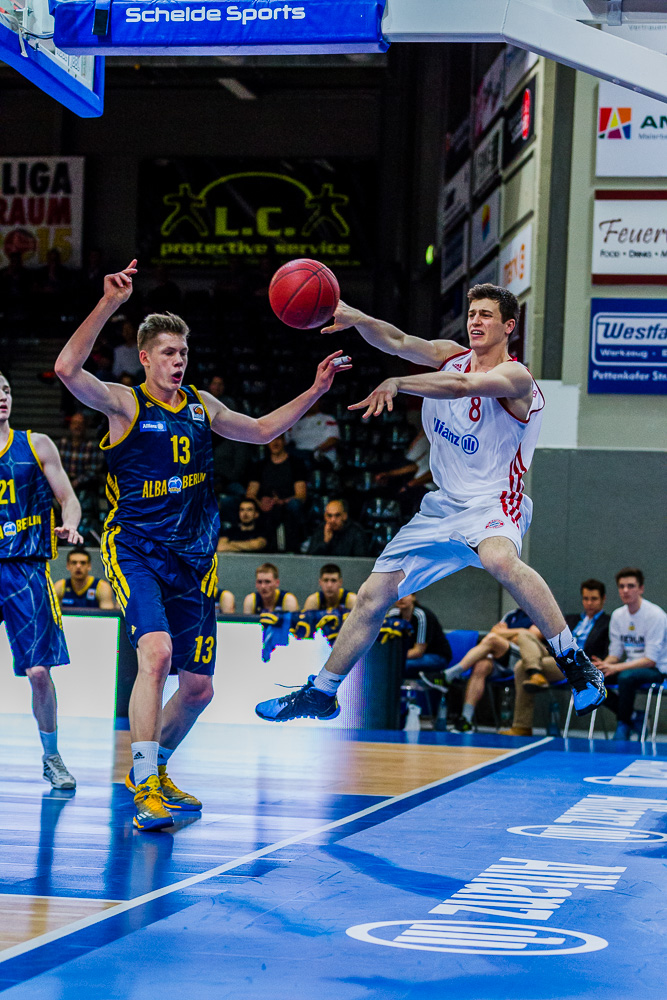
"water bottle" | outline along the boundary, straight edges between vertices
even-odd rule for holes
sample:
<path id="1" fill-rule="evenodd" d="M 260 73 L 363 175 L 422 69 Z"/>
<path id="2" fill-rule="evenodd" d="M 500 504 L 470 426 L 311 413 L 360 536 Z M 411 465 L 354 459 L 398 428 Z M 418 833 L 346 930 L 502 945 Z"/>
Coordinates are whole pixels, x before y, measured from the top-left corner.
<path id="1" fill-rule="evenodd" d="M 557 737 L 561 737 L 561 730 L 560 725 L 561 721 L 560 716 L 560 707 L 558 702 L 554 697 L 549 704 L 549 714 L 547 728 L 547 735 Z"/>
<path id="2" fill-rule="evenodd" d="M 513 705 L 512 692 L 510 686 L 506 685 L 503 689 L 500 705 L 500 718 L 501 726 L 504 728 L 511 726 L 513 711 Z"/>
<path id="3" fill-rule="evenodd" d="M 415 701 L 409 701 L 407 707 L 407 715 L 404 727 L 404 731 L 409 732 L 419 731 L 421 727 L 420 722 L 421 708 Z"/>
<path id="4" fill-rule="evenodd" d="M 447 697 L 446 690 L 443 690 L 440 700 L 437 714 L 434 723 L 434 729 L 438 731 L 447 731 Z"/>

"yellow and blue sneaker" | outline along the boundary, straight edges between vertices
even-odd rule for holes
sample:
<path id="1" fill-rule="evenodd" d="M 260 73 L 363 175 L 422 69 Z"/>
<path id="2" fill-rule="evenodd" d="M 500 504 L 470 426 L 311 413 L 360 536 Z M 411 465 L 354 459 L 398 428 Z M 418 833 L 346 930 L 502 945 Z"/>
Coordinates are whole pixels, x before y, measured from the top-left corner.
<path id="1" fill-rule="evenodd" d="M 144 831 L 158 830 L 173 825 L 174 821 L 164 802 L 160 785 L 160 779 L 155 775 L 149 775 L 145 781 L 138 784 L 135 788 L 134 800 L 136 812 L 132 822 L 137 829 Z"/>
<path id="2" fill-rule="evenodd" d="M 167 808 L 173 811 L 200 811 L 203 803 L 194 796 L 179 789 L 168 775 L 166 765 L 158 765 L 158 774 L 162 797 Z M 133 794 L 136 790 L 133 771 L 133 767 L 126 777 L 125 782 L 126 786 Z"/>

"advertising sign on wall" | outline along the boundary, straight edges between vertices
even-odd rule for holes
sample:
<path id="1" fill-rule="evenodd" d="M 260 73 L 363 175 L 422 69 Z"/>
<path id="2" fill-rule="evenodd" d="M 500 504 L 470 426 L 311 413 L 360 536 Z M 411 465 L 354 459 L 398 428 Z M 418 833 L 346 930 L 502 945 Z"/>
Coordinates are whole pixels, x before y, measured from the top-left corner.
<path id="1" fill-rule="evenodd" d="M 482 79 L 479 85 L 475 100 L 475 109 L 474 132 L 475 138 L 480 137 L 502 107 L 504 93 L 503 88 L 504 67 L 505 53 L 501 52 Z"/>
<path id="2" fill-rule="evenodd" d="M 667 177 L 667 104 L 644 96 L 617 85 L 601 81 L 598 90 L 596 170 L 597 176 L 640 177 Z"/>
<path id="3" fill-rule="evenodd" d="M 469 223 L 467 219 L 463 224 L 449 233 L 443 247 L 441 271 L 441 292 L 444 292 L 464 276 L 467 269 L 467 263 L 469 236 Z"/>
<path id="4" fill-rule="evenodd" d="M 507 45 L 505 49 L 505 63 L 504 94 L 506 98 L 513 91 L 520 81 L 532 68 L 537 62 L 538 57 L 536 53 L 524 49 L 513 45 Z"/>
<path id="5" fill-rule="evenodd" d="M 500 275 L 500 284 L 518 296 L 531 286 L 532 230 L 532 223 L 527 223 L 506 246 L 501 249 L 499 257 Z"/>
<path id="6" fill-rule="evenodd" d="M 500 174 L 502 159 L 502 141 L 504 129 L 504 121 L 500 120 L 482 141 L 474 154 L 473 161 L 473 191 L 475 195 L 479 194 L 488 186 L 493 183 Z"/>
<path id="7" fill-rule="evenodd" d="M 667 394 L 667 302 L 656 299 L 626 299 L 594 298 L 591 302 L 591 315 L 588 393 Z"/>
<path id="8" fill-rule="evenodd" d="M 374 161 L 349 159 L 307 160 L 226 160 L 201 158 L 147 160 L 140 165 L 138 222 L 140 251 L 144 261 L 179 266 L 227 266 L 239 260 L 254 263 L 270 255 L 277 265 L 291 258 L 310 257 L 334 267 L 358 267 L 371 262 L 373 256 L 374 212 L 377 173 Z"/>
<path id="9" fill-rule="evenodd" d="M 519 157 L 525 148 L 532 139 L 535 133 L 536 95 L 536 77 L 532 77 L 507 108 L 505 120 L 505 128 L 503 144 L 503 166 L 506 167 Z"/>
<path id="10" fill-rule="evenodd" d="M 441 220 L 441 231 L 447 229 L 468 211 L 470 196 L 470 161 L 468 160 L 464 165 L 444 187 L 442 191 Z"/>
<path id="11" fill-rule="evenodd" d="M 480 269 L 471 275 L 470 282 L 470 286 L 489 283 L 496 285 L 499 284 L 499 259 L 497 255 Z"/>
<path id="12" fill-rule="evenodd" d="M 63 264 L 70 268 L 81 268 L 84 166 L 84 157 L 24 157 L 0 159 L 0 267 L 6 267 L 11 254 L 20 253 L 24 266 L 32 269 L 46 265 L 48 251 L 53 248 L 58 249 Z"/>
<path id="13" fill-rule="evenodd" d="M 667 284 L 667 190 L 596 190 L 595 195 L 593 238 L 592 281 L 596 284 Z"/>
<path id="14" fill-rule="evenodd" d="M 498 245 L 500 237 L 500 185 L 491 193 L 474 214 L 471 221 L 471 241 L 470 264 L 472 268 Z"/>

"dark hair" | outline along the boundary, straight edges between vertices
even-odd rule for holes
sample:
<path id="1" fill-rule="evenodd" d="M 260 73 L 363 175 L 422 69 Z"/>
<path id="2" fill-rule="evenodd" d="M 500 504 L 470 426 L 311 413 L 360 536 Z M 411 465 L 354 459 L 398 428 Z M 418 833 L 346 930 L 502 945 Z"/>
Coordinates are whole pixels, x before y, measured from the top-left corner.
<path id="1" fill-rule="evenodd" d="M 637 568 L 625 567 L 616 574 L 615 579 L 617 586 L 621 578 L 628 577 L 635 577 L 639 586 L 644 586 L 644 575 L 642 571 Z"/>
<path id="2" fill-rule="evenodd" d="M 606 595 L 606 588 L 604 583 L 594 578 L 590 578 L 581 583 L 580 589 L 580 593 L 582 593 L 584 589 L 591 590 L 597 590 L 603 599 Z"/>
<path id="3" fill-rule="evenodd" d="M 279 578 L 279 572 L 277 567 L 273 564 L 267 562 L 257 567 L 256 572 L 256 576 L 260 573 L 271 573 L 276 579 Z"/>
<path id="4" fill-rule="evenodd" d="M 518 324 L 520 308 L 517 297 L 505 288 L 489 283 L 475 285 L 468 290 L 467 295 L 469 303 L 483 299 L 489 299 L 498 303 L 501 316 L 503 323 L 513 320 Z"/>
<path id="5" fill-rule="evenodd" d="M 249 497 L 241 497 L 239 500 L 239 511 L 241 504 L 246 503 L 252 504 L 257 514 L 261 514 L 261 508 L 258 502 L 255 498 Z"/>
<path id="6" fill-rule="evenodd" d="M 183 319 L 173 313 L 167 312 L 163 314 L 150 314 L 144 318 L 138 329 L 137 342 L 139 350 L 146 349 L 153 340 L 162 333 L 174 334 L 187 339 L 189 335 L 189 328 Z"/>
<path id="7" fill-rule="evenodd" d="M 91 557 L 87 549 L 83 546 L 79 545 L 80 546 L 75 546 L 70 549 L 67 555 L 67 562 L 71 556 L 80 554 L 86 557 L 90 561 Z"/>
<path id="8" fill-rule="evenodd" d="M 337 564 L 329 563 L 322 566 L 319 573 L 320 578 L 326 574 L 335 574 L 342 577 L 342 573 L 340 568 Z"/>

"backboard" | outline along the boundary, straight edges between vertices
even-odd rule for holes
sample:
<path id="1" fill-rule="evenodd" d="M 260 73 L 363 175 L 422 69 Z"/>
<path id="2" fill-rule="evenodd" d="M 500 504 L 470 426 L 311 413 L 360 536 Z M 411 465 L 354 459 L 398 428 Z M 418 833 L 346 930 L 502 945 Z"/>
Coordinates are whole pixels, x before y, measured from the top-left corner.
<path id="1" fill-rule="evenodd" d="M 53 40 L 54 20 L 49 10 L 48 0 L 0 0 L 0 59 L 12 67 L 51 96 L 82 117 L 93 117 L 101 115 L 103 110 L 104 60 L 98 57 L 67 54 L 56 47 Z"/>

